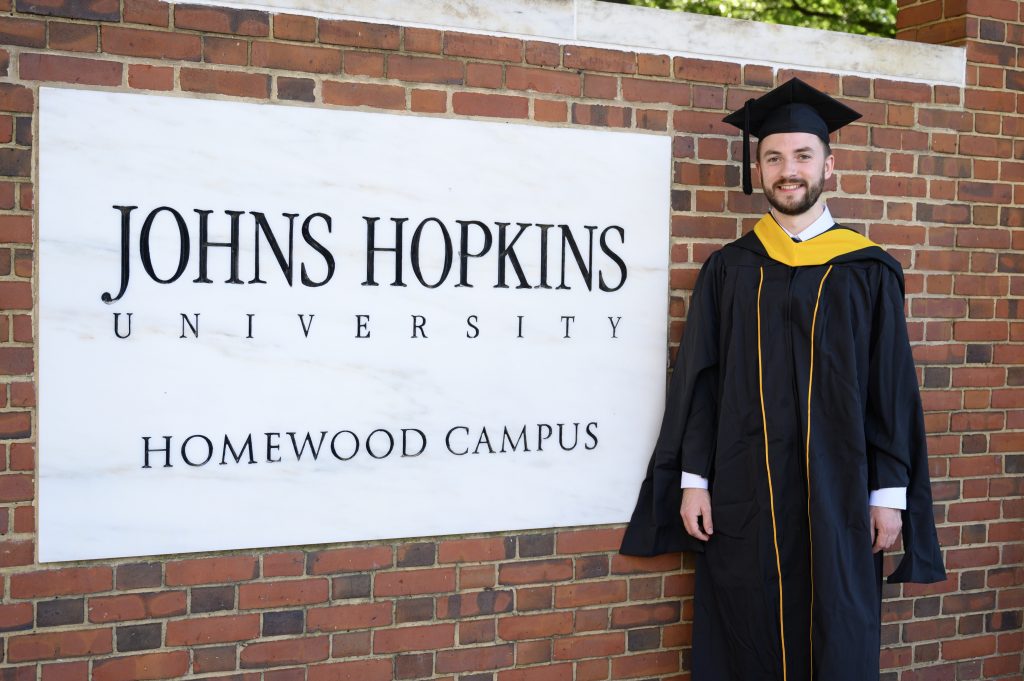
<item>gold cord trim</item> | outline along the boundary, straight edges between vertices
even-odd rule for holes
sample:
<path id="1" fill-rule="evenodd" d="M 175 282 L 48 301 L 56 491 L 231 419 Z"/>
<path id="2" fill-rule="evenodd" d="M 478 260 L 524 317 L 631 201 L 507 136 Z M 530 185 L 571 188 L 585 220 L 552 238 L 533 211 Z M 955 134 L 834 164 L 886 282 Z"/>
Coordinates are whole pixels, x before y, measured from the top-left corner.
<path id="1" fill-rule="evenodd" d="M 774 506 L 774 495 L 768 449 L 768 439 L 764 392 L 762 352 L 761 347 L 761 317 L 760 313 L 762 288 L 764 277 L 764 270 L 763 265 L 760 269 L 760 277 L 757 295 L 757 342 L 759 381 L 759 389 L 763 424 L 765 459 L 766 464 L 773 531 L 773 540 L 778 577 L 779 597 L 779 617 L 783 670 L 783 681 L 787 681 L 787 670 L 783 607 L 783 596 L 780 555 L 777 537 L 777 530 Z"/>
<path id="2" fill-rule="evenodd" d="M 811 526 L 810 475 L 810 447 L 811 425 L 811 403 L 814 369 L 814 349 L 816 320 L 821 296 L 824 284 L 833 267 L 830 265 L 820 280 L 813 312 L 810 340 L 810 362 L 807 398 L 807 427 L 805 451 L 805 469 L 807 489 L 807 506 L 811 592 L 810 601 L 810 618 L 809 622 L 810 658 L 811 678 L 813 678 L 813 623 L 814 601 L 814 571 L 813 548 L 813 535 Z"/>

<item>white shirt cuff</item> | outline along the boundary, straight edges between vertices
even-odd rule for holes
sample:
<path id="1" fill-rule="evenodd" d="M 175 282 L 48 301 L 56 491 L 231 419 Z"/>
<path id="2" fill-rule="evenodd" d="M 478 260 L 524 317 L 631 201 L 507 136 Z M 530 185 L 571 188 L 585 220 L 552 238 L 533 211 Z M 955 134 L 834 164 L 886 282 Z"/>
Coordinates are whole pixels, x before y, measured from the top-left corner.
<path id="1" fill-rule="evenodd" d="M 883 488 L 871 491 L 869 495 L 869 506 L 875 506 L 903 510 L 907 507 L 906 497 L 907 487 L 893 487 L 891 488 Z"/>
<path id="2" fill-rule="evenodd" d="M 695 474 L 688 473 L 684 471 L 681 476 L 681 488 L 689 488 L 708 489 L 708 479 Z"/>

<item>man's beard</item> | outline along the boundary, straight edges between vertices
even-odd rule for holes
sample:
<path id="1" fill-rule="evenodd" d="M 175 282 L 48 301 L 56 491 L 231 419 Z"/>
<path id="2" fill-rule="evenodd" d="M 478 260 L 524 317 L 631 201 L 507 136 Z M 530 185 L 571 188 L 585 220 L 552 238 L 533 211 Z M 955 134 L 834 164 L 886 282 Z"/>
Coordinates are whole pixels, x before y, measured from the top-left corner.
<path id="1" fill-rule="evenodd" d="M 806 190 L 803 199 L 794 204 L 785 204 L 778 200 L 775 195 L 775 190 L 763 187 L 764 193 L 769 203 L 774 209 L 783 214 L 793 216 L 800 215 L 808 211 L 815 205 L 823 190 L 825 180 L 823 168 L 818 182 L 809 184 L 805 183 L 801 180 L 798 181 L 806 186 Z M 792 184 L 792 182 L 781 181 L 776 184 Z"/>

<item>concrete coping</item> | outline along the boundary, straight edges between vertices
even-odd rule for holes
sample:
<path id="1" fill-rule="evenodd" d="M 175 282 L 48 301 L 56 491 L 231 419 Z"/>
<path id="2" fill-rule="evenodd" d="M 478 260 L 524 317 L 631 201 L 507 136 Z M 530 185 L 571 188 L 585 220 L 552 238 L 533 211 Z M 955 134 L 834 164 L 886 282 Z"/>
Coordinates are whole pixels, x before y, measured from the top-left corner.
<path id="1" fill-rule="evenodd" d="M 590 0 L 374 0 L 187 0 L 187 4 L 200 4 L 293 13 L 370 22 L 467 31 L 484 34 L 548 40 L 579 45 L 764 65 L 779 69 L 811 70 L 964 87 L 966 71 L 966 48 L 944 46 L 703 15 Z"/>

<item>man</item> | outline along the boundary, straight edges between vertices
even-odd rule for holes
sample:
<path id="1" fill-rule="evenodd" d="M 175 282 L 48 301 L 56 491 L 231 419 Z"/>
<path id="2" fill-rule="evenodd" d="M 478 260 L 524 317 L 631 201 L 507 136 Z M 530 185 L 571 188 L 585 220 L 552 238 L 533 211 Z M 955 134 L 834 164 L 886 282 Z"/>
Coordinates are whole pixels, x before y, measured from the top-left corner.
<path id="1" fill-rule="evenodd" d="M 744 130 L 744 191 L 750 194 L 748 134 L 758 136 L 757 165 L 770 210 L 749 233 L 710 256 L 698 277 L 671 385 L 659 439 L 621 550 L 635 556 L 687 550 L 696 552 L 692 677 L 694 681 L 869 681 L 879 679 L 880 617 L 882 556 L 902 530 L 905 555 L 888 581 L 936 582 L 945 578 L 933 520 L 922 410 L 903 310 L 903 275 L 898 263 L 865 237 L 834 223 L 820 193 L 835 167 L 828 135 L 860 115 L 795 78 L 724 119 Z"/>

